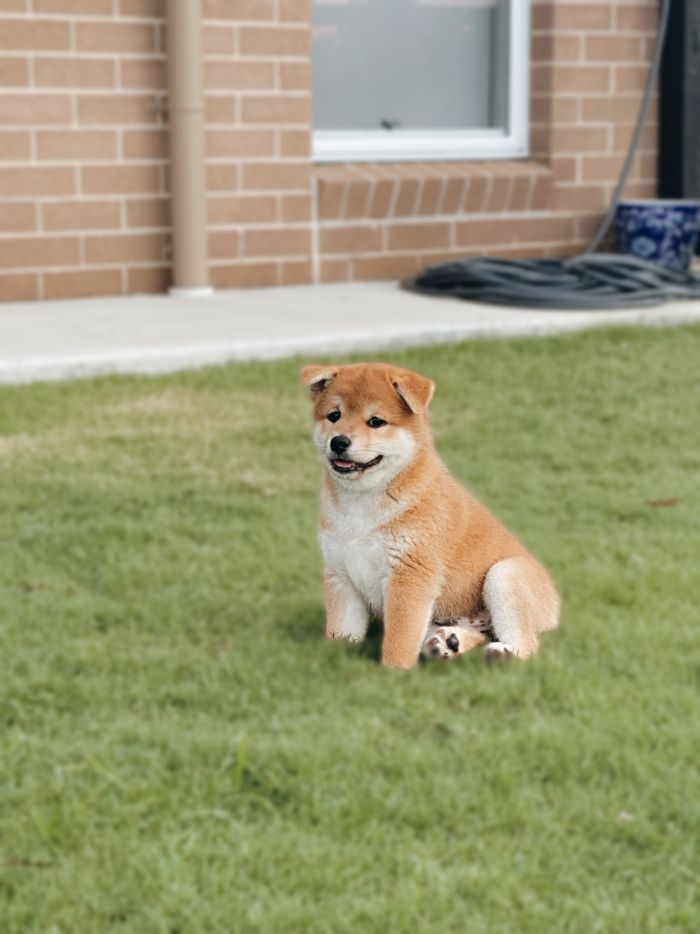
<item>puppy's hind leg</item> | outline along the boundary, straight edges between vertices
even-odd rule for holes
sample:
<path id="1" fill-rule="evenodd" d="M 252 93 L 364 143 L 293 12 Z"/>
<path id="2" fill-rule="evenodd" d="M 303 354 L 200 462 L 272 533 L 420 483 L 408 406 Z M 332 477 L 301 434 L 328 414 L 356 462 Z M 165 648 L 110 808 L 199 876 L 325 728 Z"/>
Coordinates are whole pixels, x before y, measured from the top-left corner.
<path id="1" fill-rule="evenodd" d="M 524 555 L 497 562 L 487 573 L 483 588 L 483 600 L 491 615 L 492 628 L 497 640 L 484 647 L 487 660 L 498 660 L 513 655 L 525 659 L 538 649 L 540 632 L 554 628 L 558 625 L 560 601 L 555 588 L 545 569 L 532 557 Z"/>

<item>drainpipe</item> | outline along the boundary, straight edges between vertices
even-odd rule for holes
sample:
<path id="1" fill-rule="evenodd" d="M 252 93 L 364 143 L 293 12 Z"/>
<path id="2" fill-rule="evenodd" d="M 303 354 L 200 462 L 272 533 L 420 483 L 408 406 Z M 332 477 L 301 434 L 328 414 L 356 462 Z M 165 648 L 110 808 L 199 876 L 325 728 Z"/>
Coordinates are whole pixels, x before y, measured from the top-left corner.
<path id="1" fill-rule="evenodd" d="M 204 114 L 201 37 L 201 0 L 167 0 L 167 43 L 169 134 L 171 181 L 171 207 L 173 236 L 173 285 L 170 290 L 171 295 L 192 296 L 213 294 L 208 278 L 207 251 L 205 159 L 204 136 Z"/>

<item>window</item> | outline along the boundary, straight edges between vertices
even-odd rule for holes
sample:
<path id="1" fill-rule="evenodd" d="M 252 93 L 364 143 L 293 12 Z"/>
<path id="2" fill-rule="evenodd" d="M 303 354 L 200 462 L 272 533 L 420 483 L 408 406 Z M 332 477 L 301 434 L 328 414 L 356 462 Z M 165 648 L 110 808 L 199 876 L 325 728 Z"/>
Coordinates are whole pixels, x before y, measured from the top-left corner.
<path id="1" fill-rule="evenodd" d="M 314 158 L 317 162 L 491 158 L 527 156 L 529 61 L 529 0 L 313 0 L 313 58 Z"/>

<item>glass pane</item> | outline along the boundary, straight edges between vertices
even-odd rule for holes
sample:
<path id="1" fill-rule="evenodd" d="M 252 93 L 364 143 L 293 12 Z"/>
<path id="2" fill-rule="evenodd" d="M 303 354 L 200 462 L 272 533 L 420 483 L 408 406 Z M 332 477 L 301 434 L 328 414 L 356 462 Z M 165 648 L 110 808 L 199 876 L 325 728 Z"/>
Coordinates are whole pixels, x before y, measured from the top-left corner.
<path id="1" fill-rule="evenodd" d="M 505 127 L 507 72 L 507 0 L 313 0 L 313 63 L 314 127 L 321 130 L 363 130 L 477 129 Z"/>

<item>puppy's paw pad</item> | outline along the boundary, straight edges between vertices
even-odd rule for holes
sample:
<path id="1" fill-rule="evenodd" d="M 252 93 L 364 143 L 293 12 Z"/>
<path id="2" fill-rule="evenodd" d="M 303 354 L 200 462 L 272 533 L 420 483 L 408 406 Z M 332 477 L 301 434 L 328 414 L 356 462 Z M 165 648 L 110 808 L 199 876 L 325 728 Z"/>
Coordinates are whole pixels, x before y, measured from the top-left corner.
<path id="1" fill-rule="evenodd" d="M 457 634 L 453 632 L 445 639 L 445 643 L 447 647 L 451 652 L 456 653 L 459 651 L 460 646 L 460 642 L 459 638 Z"/>
<path id="2" fill-rule="evenodd" d="M 437 630 L 434 635 L 426 639 L 421 650 L 421 657 L 429 660 L 439 658 L 447 659 L 453 657 L 454 651 L 449 648 L 447 642 L 448 637 L 443 630 Z"/>
<path id="3" fill-rule="evenodd" d="M 513 646 L 507 643 L 495 642 L 491 642 L 484 647 L 483 654 L 485 661 L 489 664 L 496 664 L 508 661 L 515 656 L 515 651 Z"/>

